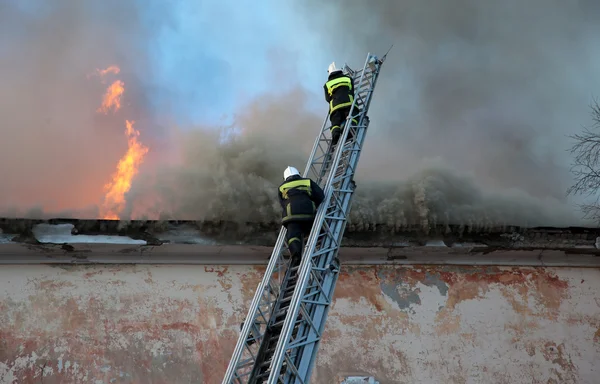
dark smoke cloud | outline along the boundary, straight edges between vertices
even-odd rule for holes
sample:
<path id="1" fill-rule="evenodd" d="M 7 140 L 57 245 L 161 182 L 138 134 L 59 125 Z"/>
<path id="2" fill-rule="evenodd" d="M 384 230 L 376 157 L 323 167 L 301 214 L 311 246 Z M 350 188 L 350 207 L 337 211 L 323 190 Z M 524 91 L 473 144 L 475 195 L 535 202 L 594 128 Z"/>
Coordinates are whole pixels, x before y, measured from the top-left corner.
<path id="1" fill-rule="evenodd" d="M 361 64 L 366 52 L 384 53 L 392 42 L 396 45 L 385 65 L 370 113 L 372 123 L 357 177 L 358 186 L 350 220 L 354 228 L 368 228 L 379 222 L 399 227 L 410 224 L 533 225 L 569 225 L 582 223 L 563 193 L 570 182 L 565 135 L 585 122 L 590 94 L 600 87 L 593 24 L 592 9 L 578 10 L 575 3 L 543 2 L 440 1 L 428 2 L 402 1 L 306 3 L 298 6 L 311 29 L 321 31 L 323 48 L 329 50 L 333 61 Z M 119 62 L 129 82 L 144 76 L 143 53 L 138 38 L 151 36 L 125 4 L 111 2 L 106 16 L 91 14 L 91 6 L 67 1 L 49 17 L 28 21 L 34 27 L 74 31 L 68 47 L 60 47 L 53 34 L 39 32 L 20 35 L 8 48 L 13 59 L 0 58 L 1 71 L 12 83 L 0 92 L 3 122 L 0 161 L 13 166 L 2 175 L 11 182 L 0 185 L 0 195 L 10 196 L 17 207 L 41 207 L 28 215 L 42 216 L 65 208 L 80 217 L 94 214 L 94 206 L 85 211 L 82 206 L 101 199 L 103 186 L 125 148 L 121 126 L 126 114 L 111 119 L 90 118 L 104 88 L 79 79 L 94 68 Z M 288 163 L 302 169 L 323 116 L 307 105 L 310 97 L 321 97 L 321 90 L 307 90 L 297 86 L 287 94 L 267 94 L 239 108 L 234 126 L 217 131 L 214 126 L 163 128 L 164 140 L 148 144 L 152 150 L 129 195 L 123 218 L 218 219 L 246 221 L 277 220 L 276 188 Z M 135 92 L 135 115 L 144 116 L 146 88 L 140 86 Z M 7 20 L 28 19 L 14 9 L 0 9 L 0 27 Z M 63 197 L 67 203 L 53 206 L 41 196 Z M 240 131 L 233 139 L 223 140 L 222 134 L 231 130 Z M 46 128 L 44 116 L 52 116 L 51 128 Z M 107 15 L 119 15 L 116 22 Z M 297 74 L 287 72 L 288 80 Z"/>
<path id="2" fill-rule="evenodd" d="M 597 45 L 599 9 L 595 2 L 458 0 L 448 1 L 387 0 L 369 2 L 351 1 L 330 1 L 317 12 L 309 12 L 318 3 L 310 0 L 300 7 L 311 28 L 318 28 L 333 59 L 362 56 L 368 51 L 383 54 L 391 44 L 395 44 L 384 72 L 386 81 L 379 85 L 373 109 L 379 119 L 379 135 L 386 136 L 405 166 L 395 172 L 404 175 L 425 157 L 439 157 L 458 169 L 475 174 L 478 184 L 495 188 L 517 187 L 535 196 L 562 199 L 571 180 L 568 170 L 569 160 L 565 151 L 569 144 L 565 136 L 586 121 L 591 94 L 600 87 L 600 50 Z M 382 157 L 379 163 L 393 163 Z M 371 143 L 368 150 L 376 152 Z"/>
<path id="3" fill-rule="evenodd" d="M 358 175 L 360 184 L 351 217 L 354 227 L 367 227 L 376 221 L 396 225 L 439 223 L 545 225 L 582 224 L 572 202 L 566 200 L 565 191 L 570 182 L 567 134 L 578 129 L 588 116 L 587 106 L 592 93 L 600 87 L 600 76 L 597 71 L 600 60 L 597 44 L 599 7 L 594 2 L 518 1 L 501 2 L 468 0 L 450 1 L 385 0 L 376 2 L 353 1 L 303 2 L 296 5 L 309 29 L 320 32 L 323 48 L 331 51 L 331 60 L 359 62 L 366 52 L 384 53 L 391 44 L 396 44 L 383 71 L 370 115 L 373 121 Z M 211 178 L 212 191 L 187 208 L 190 215 L 237 217 L 241 219 L 270 216 L 276 218 L 278 211 L 272 200 L 280 176 L 276 169 L 252 169 L 266 189 L 264 204 L 235 197 L 229 188 L 247 196 L 258 187 L 244 179 L 246 169 L 238 175 Z M 254 147 L 249 136 L 240 139 L 244 144 L 244 150 L 234 151 L 235 143 L 216 147 L 219 166 L 234 171 L 227 153 L 234 153 L 236 157 Z M 271 123 L 267 114 L 254 114 L 250 120 Z M 282 114 L 289 113 L 289 104 L 281 103 Z M 274 155 L 274 146 L 259 152 Z M 289 146 L 284 149 L 288 155 L 294 150 Z"/>
<path id="4" fill-rule="evenodd" d="M 276 198 L 277 186 L 282 180 L 283 170 L 289 163 L 302 171 L 319 127 L 322 123 L 321 118 L 310 113 L 305 107 L 309 100 L 303 89 L 295 89 L 277 97 L 268 94 L 251 101 L 237 116 L 234 125 L 230 127 L 196 127 L 192 131 L 178 132 L 173 142 L 182 157 L 177 164 L 159 169 L 157 173 L 150 171 L 138 178 L 127 198 L 130 203 L 125 217 L 138 212 L 154 218 L 198 220 L 231 220 L 243 222 L 250 221 L 255 222 L 275 220 L 280 212 Z M 238 132 L 225 141 L 222 136 L 232 130 Z"/>
<path id="5" fill-rule="evenodd" d="M 312 128 L 321 124 L 320 118 L 304 108 L 308 100 L 305 91 L 295 90 L 261 108 L 269 98 L 254 100 L 239 116 L 235 126 L 242 128 L 242 134 L 224 142 L 213 127 L 201 127 L 191 132 L 184 132 L 176 139 L 183 157 L 180 163 L 138 178 L 128 197 L 130 203 L 126 217 L 143 212 L 146 218 L 196 220 L 200 219 L 260 222 L 278 220 L 280 213 L 276 198 L 277 185 L 282 181 L 282 172 L 287 163 L 303 169 L 315 133 Z M 373 177 L 362 172 L 350 217 L 350 229 L 371 230 L 374 224 L 386 224 L 399 229 L 408 225 L 464 224 L 482 228 L 502 225 L 541 226 L 556 226 L 580 223 L 569 208 L 553 198 L 536 198 L 519 189 L 490 193 L 481 189 L 474 178 L 466 177 L 434 160 L 423 164 L 404 180 L 372 181 Z M 290 110 L 287 105 L 298 107 Z M 279 134 L 272 134 L 276 128 Z"/>
<path id="6" fill-rule="evenodd" d="M 297 7 L 306 25 L 323 36 L 323 46 L 331 51 L 331 60 L 341 61 L 348 57 L 361 57 L 368 51 L 381 54 L 395 44 L 383 73 L 386 80 L 378 85 L 371 115 L 377 116 L 377 129 L 372 131 L 365 153 L 369 160 L 363 167 L 394 179 L 404 179 L 429 158 L 436 158 L 463 174 L 468 174 L 481 189 L 498 191 L 508 188 L 517 189 L 534 199 L 557 199 L 556 203 L 545 206 L 552 211 L 574 210 L 565 197 L 565 191 L 572 181 L 569 171 L 570 159 L 566 150 L 571 144 L 566 136 L 588 122 L 588 107 L 592 94 L 600 90 L 600 52 L 596 40 L 599 32 L 600 6 L 595 1 L 497 1 L 457 0 L 451 1 L 385 0 L 374 2 L 333 0 L 325 5 L 316 1 L 298 2 Z"/>

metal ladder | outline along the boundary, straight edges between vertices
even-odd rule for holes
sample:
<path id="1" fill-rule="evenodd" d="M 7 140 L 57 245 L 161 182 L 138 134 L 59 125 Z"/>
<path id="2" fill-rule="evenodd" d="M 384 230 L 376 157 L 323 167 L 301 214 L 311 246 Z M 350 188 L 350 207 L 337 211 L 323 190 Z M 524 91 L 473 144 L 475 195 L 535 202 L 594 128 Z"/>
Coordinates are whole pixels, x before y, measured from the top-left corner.
<path id="1" fill-rule="evenodd" d="M 343 71 L 354 79 L 355 97 L 351 110 L 354 115 L 348 116 L 341 136 L 336 146 L 332 151 L 327 115 L 314 145 L 303 175 L 324 186 L 325 199 L 317 211 L 312 230 L 304 248 L 302 260 L 295 263 L 283 257 L 286 229 L 282 226 L 263 278 L 258 287 L 246 317 L 222 384 L 292 383 L 299 384 L 309 382 L 337 280 L 340 267 L 337 255 L 345 228 L 355 185 L 353 180 L 369 122 L 367 114 L 379 73 L 387 54 L 380 59 L 369 53 L 361 70 L 354 71 L 345 65 Z M 352 125 L 352 119 L 356 119 L 358 123 Z M 355 112 L 355 106 L 361 109 Z"/>

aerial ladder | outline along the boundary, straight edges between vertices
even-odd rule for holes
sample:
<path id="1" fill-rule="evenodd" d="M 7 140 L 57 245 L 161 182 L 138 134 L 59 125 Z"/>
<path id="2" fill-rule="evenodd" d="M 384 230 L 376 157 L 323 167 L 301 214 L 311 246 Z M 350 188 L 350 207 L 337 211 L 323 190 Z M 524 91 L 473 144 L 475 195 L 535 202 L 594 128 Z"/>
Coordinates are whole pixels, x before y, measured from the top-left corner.
<path id="1" fill-rule="evenodd" d="M 286 228 L 282 227 L 262 280 L 259 284 L 241 329 L 239 337 L 222 384 L 255 384 L 262 383 L 305 384 L 309 382 L 340 269 L 338 254 L 351 204 L 351 198 L 355 188 L 354 176 L 369 123 L 367 114 L 379 74 L 387 53 L 380 59 L 369 53 L 362 69 L 355 71 L 344 64 L 343 72 L 354 79 L 355 97 L 342 134 L 336 146 L 332 148 L 327 115 L 314 145 L 303 175 L 312 179 L 324 188 L 325 199 L 317 211 L 313 226 L 304 248 L 301 260 L 290 259 L 284 256 Z"/>

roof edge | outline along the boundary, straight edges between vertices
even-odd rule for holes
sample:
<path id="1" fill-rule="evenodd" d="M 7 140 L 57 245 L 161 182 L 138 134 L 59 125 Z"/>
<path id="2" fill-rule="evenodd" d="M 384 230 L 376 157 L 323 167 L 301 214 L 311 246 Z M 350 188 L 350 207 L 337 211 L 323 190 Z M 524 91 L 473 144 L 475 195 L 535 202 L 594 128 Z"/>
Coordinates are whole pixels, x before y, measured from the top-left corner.
<path id="1" fill-rule="evenodd" d="M 34 233 L 37 226 L 44 225 L 55 226 L 65 224 L 72 226 L 71 233 L 75 239 L 79 235 L 98 235 L 127 236 L 133 239 L 143 240 L 147 245 L 160 245 L 168 243 L 188 243 L 190 236 L 206 240 L 203 244 L 238 244 L 260 246 L 272 246 L 276 240 L 280 224 L 273 222 L 269 223 L 220 221 L 133 220 L 129 221 L 61 218 L 43 219 L 0 218 L 0 230 L 11 242 L 24 243 L 41 243 Z M 527 227 L 507 225 L 499 226 L 477 226 L 444 224 L 425 227 L 418 225 L 399 225 L 377 224 L 368 227 L 348 226 L 345 232 L 343 243 L 345 247 L 375 247 L 426 246 L 433 241 L 443 242 L 446 247 L 461 243 L 479 244 L 489 247 L 511 248 L 530 247 L 552 248 L 595 247 L 596 240 L 600 235 L 600 228 L 582 227 Z M 187 240 L 180 235 L 186 233 Z M 76 241 L 71 239 L 65 242 Z"/>
<path id="2" fill-rule="evenodd" d="M 39 244 L 35 245 L 13 243 L 0 245 L 0 264 L 32 265 L 38 264 L 81 265 L 106 264 L 158 264 L 175 265 L 179 264 L 198 265 L 246 265 L 265 266 L 272 255 L 272 247 L 239 245 L 212 246 L 189 244 L 166 244 L 160 247 L 140 245 L 110 244 Z M 470 266 L 521 266 L 544 267 L 600 267 L 600 249 L 539 249 L 531 248 L 509 249 L 474 247 L 438 247 L 342 247 L 339 252 L 339 258 L 343 265 L 447 265 Z M 213 271 L 210 267 L 207 272 Z"/>

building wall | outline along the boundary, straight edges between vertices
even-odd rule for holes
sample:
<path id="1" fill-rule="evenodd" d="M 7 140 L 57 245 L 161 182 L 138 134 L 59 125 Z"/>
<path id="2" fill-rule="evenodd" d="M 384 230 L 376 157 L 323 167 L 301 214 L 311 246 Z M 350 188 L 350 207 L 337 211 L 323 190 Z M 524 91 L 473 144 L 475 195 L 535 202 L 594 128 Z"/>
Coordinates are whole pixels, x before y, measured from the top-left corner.
<path id="1" fill-rule="evenodd" d="M 600 370 L 600 268 L 512 268 L 433 266 L 346 266 L 337 286 L 335 303 L 330 313 L 312 383 L 340 383 L 347 376 L 372 376 L 382 384 L 395 383 L 599 383 Z M 240 323 L 262 274 L 263 267 L 225 266 L 145 266 L 92 265 L 88 266 L 4 265 L 0 268 L 0 383 L 207 383 L 220 383 L 236 341 Z"/>

